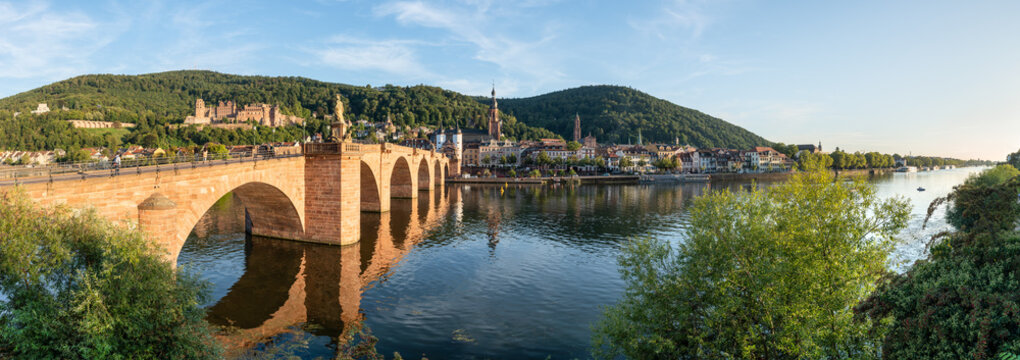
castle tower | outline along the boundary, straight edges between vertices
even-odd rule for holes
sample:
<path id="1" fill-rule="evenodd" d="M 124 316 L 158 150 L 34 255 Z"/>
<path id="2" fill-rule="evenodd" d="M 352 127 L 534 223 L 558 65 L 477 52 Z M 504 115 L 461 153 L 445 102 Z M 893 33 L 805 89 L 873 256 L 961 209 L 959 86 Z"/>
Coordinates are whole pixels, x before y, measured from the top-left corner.
<path id="1" fill-rule="evenodd" d="M 201 118 L 205 117 L 206 111 L 205 104 L 203 100 L 204 99 L 199 98 L 196 100 L 195 107 L 195 115 L 193 115 L 197 118 Z"/>
<path id="2" fill-rule="evenodd" d="M 581 142 L 581 135 L 580 120 L 579 116 L 576 112 L 575 115 L 574 125 L 573 136 L 573 140 L 576 142 Z"/>
<path id="3" fill-rule="evenodd" d="M 489 111 L 488 134 L 490 138 L 497 140 L 501 139 L 501 122 L 499 118 L 499 114 L 497 102 L 496 100 L 494 86 L 491 95 L 492 93 L 492 103 Z"/>

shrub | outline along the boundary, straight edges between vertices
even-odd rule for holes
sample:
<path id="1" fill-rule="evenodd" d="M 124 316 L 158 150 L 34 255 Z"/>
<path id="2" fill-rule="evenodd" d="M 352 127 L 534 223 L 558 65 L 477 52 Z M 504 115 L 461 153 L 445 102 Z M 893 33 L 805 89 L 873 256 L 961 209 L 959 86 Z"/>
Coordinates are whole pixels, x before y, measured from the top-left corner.
<path id="1" fill-rule="evenodd" d="M 882 318 L 854 320 L 852 308 L 872 290 L 885 268 L 894 244 L 894 235 L 905 226 L 910 206 L 901 199 L 879 200 L 873 185 L 862 181 L 833 183 L 831 176 L 819 173 L 794 175 L 789 182 L 766 189 L 755 188 L 746 193 L 716 192 L 693 200 L 685 241 L 675 244 L 653 239 L 635 241 L 626 246 L 620 258 L 621 273 L 628 287 L 619 303 L 606 309 L 594 332 L 594 352 L 597 357 L 658 358 L 824 359 L 877 357 Z"/>
<path id="2" fill-rule="evenodd" d="M 1013 358 L 1020 348 L 1020 278 L 1017 271 L 1020 267 L 1020 234 L 1014 228 L 1020 213 L 1017 203 L 1018 181 L 1016 169 L 1008 165 L 1003 165 L 971 177 L 947 197 L 934 201 L 929 209 L 929 216 L 942 202 L 951 201 L 946 220 L 957 229 L 931 241 L 942 240 L 931 248 L 931 257 L 914 264 L 907 273 L 888 276 L 882 285 L 857 309 L 857 313 L 875 317 L 892 316 L 895 320 L 882 344 L 884 359 L 916 359 L 931 358 L 944 359 L 967 358 L 972 359 Z"/>
<path id="3" fill-rule="evenodd" d="M 7 300 L 0 301 L 0 347 L 13 357 L 79 359 L 116 358 L 149 359 L 189 359 L 218 358 L 219 350 L 199 304 L 205 300 L 207 289 L 194 275 L 174 270 L 140 233 L 123 229 L 100 218 L 92 211 L 74 212 L 66 208 L 38 208 L 17 191 L 0 193 L 0 287 L 0 291 Z"/>

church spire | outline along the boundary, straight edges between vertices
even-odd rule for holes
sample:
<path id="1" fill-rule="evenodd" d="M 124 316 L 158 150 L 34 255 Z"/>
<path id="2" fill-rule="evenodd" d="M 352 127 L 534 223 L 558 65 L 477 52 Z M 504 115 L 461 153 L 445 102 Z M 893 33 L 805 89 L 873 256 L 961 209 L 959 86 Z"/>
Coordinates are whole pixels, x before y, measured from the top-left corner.
<path id="1" fill-rule="evenodd" d="M 501 121 L 499 118 L 499 112 L 497 102 L 495 94 L 494 84 L 491 94 L 492 94 L 492 104 L 489 110 L 488 129 L 488 134 L 491 139 L 500 140 L 501 138 Z"/>
<path id="2" fill-rule="evenodd" d="M 498 109 L 498 106 L 497 101 L 495 96 L 496 92 L 495 94 L 494 84 L 491 92 L 492 100 L 492 101 L 490 109 Z"/>

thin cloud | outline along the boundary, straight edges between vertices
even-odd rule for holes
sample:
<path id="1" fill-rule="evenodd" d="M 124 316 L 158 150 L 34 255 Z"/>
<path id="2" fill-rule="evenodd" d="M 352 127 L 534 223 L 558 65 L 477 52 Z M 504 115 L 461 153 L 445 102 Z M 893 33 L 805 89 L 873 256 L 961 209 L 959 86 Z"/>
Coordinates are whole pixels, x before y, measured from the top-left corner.
<path id="1" fill-rule="evenodd" d="M 498 25 L 499 18 L 493 13 L 505 13 L 506 9 L 494 9 L 491 2 L 484 1 L 474 2 L 462 7 L 441 7 L 419 1 L 399 1 L 382 4 L 374 8 L 374 13 L 381 17 L 391 17 L 398 23 L 405 26 L 418 26 L 448 31 L 451 41 L 470 44 L 475 47 L 474 59 L 496 65 L 504 71 L 529 76 L 536 85 L 564 77 L 563 72 L 559 70 L 555 55 L 556 49 L 550 46 L 556 37 L 556 24 L 546 24 L 539 39 L 523 40 L 500 33 Z M 528 2 L 525 6 L 536 6 L 547 5 L 547 2 Z"/>
<path id="2" fill-rule="evenodd" d="M 0 40 L 0 78 L 29 78 L 38 77 L 50 79 L 79 73 L 91 67 L 88 60 L 91 55 L 109 43 L 113 38 L 114 31 L 82 14 L 72 12 L 52 11 L 48 3 L 33 3 L 21 7 L 5 2 L 0 4 L 0 13 L 4 14 L 0 21 L 0 33 L 5 34 Z"/>
<path id="3" fill-rule="evenodd" d="M 412 46 L 418 42 L 413 41 L 395 40 L 372 41 L 340 35 L 330 39 L 326 43 L 326 49 L 306 49 L 307 52 L 312 53 L 321 64 L 335 68 L 352 71 L 376 70 L 398 75 L 412 77 L 426 77 L 432 74 L 419 62 Z"/>
<path id="4" fill-rule="evenodd" d="M 701 1 L 675 0 L 667 3 L 652 18 L 631 18 L 626 22 L 634 29 L 642 33 L 653 35 L 663 40 L 670 39 L 679 32 L 684 32 L 692 39 L 700 38 L 711 23 L 711 18 L 705 14 Z"/>

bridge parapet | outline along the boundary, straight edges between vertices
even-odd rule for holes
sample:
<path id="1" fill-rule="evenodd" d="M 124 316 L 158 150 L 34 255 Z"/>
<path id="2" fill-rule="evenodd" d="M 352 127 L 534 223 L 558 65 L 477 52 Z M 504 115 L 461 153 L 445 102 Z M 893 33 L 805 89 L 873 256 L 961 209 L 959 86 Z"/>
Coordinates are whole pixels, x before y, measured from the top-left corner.
<path id="1" fill-rule="evenodd" d="M 307 155 L 360 155 L 363 153 L 362 146 L 356 143 L 304 143 L 303 153 Z"/>

